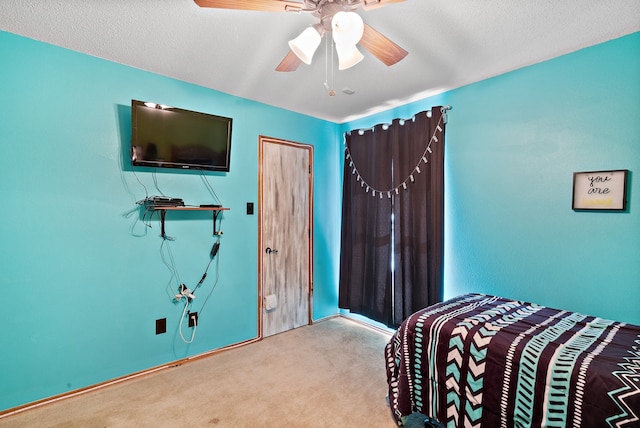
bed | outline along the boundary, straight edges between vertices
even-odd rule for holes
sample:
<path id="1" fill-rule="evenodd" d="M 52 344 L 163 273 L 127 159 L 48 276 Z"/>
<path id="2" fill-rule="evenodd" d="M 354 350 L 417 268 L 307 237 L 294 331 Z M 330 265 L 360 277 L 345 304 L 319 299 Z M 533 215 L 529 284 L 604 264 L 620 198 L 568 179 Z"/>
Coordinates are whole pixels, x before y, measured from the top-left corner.
<path id="1" fill-rule="evenodd" d="M 449 427 L 640 427 L 640 326 L 611 321 L 578 313 L 554 309 L 532 303 L 479 294 L 467 294 L 426 308 L 408 317 L 395 332 L 385 347 L 386 370 L 392 416 L 400 427 L 411 413 L 419 413 L 434 419 Z"/>

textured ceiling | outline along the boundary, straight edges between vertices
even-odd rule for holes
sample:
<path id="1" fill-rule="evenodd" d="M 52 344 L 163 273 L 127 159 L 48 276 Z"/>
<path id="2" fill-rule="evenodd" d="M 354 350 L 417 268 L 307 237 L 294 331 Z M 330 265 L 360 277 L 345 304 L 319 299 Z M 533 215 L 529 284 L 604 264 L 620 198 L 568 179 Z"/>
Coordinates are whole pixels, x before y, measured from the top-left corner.
<path id="1" fill-rule="evenodd" d="M 273 70 L 288 51 L 287 42 L 316 20 L 308 13 L 288 13 L 203 9 L 190 0 L 103 0 L 98 2 L 83 0 L 0 0 L 0 29 L 134 67 L 312 116 L 340 123 L 558 56 L 640 30 L 640 0 L 409 0 L 366 12 L 358 9 L 365 22 L 407 50 L 410 54 L 402 61 L 389 68 L 364 50 L 365 60 L 349 70 L 337 71 L 337 57 L 331 68 L 331 50 L 327 56 L 323 41 L 311 65 L 302 64 L 296 72 L 280 73 Z M 324 82 L 338 93 L 330 97 Z M 346 87 L 356 92 L 352 96 L 342 92 Z"/>

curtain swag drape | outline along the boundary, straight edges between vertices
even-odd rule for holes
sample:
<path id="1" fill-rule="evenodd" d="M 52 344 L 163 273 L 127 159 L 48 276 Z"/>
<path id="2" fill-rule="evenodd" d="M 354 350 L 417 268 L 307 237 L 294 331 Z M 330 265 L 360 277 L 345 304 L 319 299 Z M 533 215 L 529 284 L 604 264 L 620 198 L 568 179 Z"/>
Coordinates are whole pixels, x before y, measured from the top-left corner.
<path id="1" fill-rule="evenodd" d="M 345 135 L 346 143 L 343 188 L 341 254 L 339 294 L 339 306 L 392 327 L 399 325 L 411 313 L 442 300 L 443 229 L 444 207 L 444 139 L 447 107 L 435 107 L 429 112 L 422 112 L 409 119 L 394 119 L 391 124 L 379 124 L 369 130 L 352 131 Z"/>

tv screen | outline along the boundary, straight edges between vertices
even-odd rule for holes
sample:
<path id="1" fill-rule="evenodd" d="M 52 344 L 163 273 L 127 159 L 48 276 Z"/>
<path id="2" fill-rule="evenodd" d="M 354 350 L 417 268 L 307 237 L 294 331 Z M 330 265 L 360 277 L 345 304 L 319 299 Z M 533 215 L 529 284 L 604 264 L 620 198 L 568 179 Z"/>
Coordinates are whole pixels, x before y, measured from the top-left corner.
<path id="1" fill-rule="evenodd" d="M 132 100 L 132 118 L 131 157 L 132 165 L 153 167 L 208 170 L 228 172 L 230 167 L 230 158 L 232 119 L 224 117 L 147 102 Z"/>

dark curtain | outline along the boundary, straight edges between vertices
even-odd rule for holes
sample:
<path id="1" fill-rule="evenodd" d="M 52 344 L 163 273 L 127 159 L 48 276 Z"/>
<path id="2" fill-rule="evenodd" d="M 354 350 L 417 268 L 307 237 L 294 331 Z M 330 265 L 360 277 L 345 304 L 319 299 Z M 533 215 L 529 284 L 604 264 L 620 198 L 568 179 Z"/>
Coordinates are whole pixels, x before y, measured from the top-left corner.
<path id="1" fill-rule="evenodd" d="M 393 209 L 395 221 L 395 246 L 394 250 L 395 266 L 393 325 L 397 326 L 407 317 L 416 311 L 432 304 L 442 301 L 444 226 L 444 125 L 441 120 L 441 108 L 434 108 L 431 119 L 424 114 L 417 115 L 414 121 L 407 121 L 403 128 L 403 137 L 394 148 L 394 174 L 397 180 L 402 180 L 410 173 L 406 191 L 400 192 L 395 200 Z M 430 143 L 425 157 L 427 163 L 421 162 L 416 171 L 416 162 L 425 152 L 425 146 Z M 442 131 L 437 130 L 438 125 Z"/>
<path id="2" fill-rule="evenodd" d="M 443 260 L 444 166 L 444 123 L 440 106 L 436 107 L 429 118 L 425 111 L 408 120 L 395 120 L 388 126 L 379 125 L 361 135 L 355 131 L 346 135 L 347 153 L 345 164 L 343 188 L 342 235 L 339 298 L 339 306 L 395 328 L 411 313 L 442 300 Z"/>
<path id="3" fill-rule="evenodd" d="M 354 312 L 385 323 L 392 319 L 391 294 L 390 244 L 391 240 L 391 199 L 373 196 L 373 190 L 368 186 L 379 187 L 388 185 L 392 179 L 392 170 L 388 168 L 392 142 L 381 132 L 370 132 L 360 135 L 355 131 L 345 137 L 353 158 L 358 160 L 358 173 L 353 173 L 350 159 L 345 160 L 342 215 L 342 248 L 339 302 L 340 307 L 349 309 Z M 357 179 L 356 174 L 367 178 L 367 184 Z"/>

